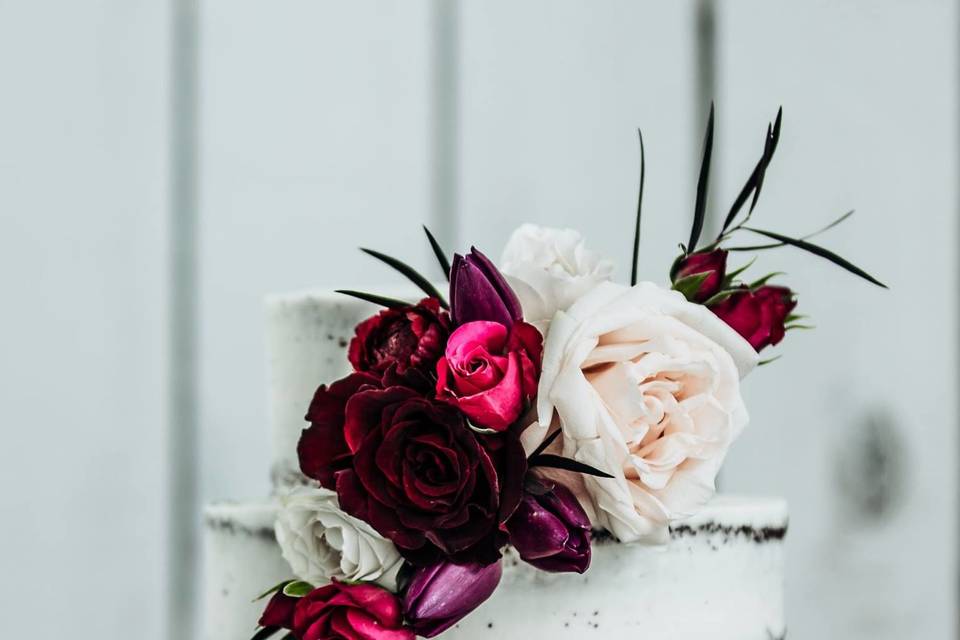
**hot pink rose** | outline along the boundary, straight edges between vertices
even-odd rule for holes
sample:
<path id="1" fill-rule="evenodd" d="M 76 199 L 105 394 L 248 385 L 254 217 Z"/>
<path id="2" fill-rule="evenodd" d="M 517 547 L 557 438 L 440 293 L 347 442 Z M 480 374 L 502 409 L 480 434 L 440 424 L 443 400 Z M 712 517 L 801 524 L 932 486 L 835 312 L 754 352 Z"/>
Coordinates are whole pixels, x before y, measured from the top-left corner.
<path id="1" fill-rule="evenodd" d="M 535 395 L 539 377 L 543 337 L 536 328 L 524 322 L 515 322 L 510 329 L 498 322 L 474 321 L 462 325 L 451 334 L 443 356 L 437 363 L 437 397 L 458 407 L 476 426 L 501 431 L 506 429 L 519 418 L 527 401 Z"/>

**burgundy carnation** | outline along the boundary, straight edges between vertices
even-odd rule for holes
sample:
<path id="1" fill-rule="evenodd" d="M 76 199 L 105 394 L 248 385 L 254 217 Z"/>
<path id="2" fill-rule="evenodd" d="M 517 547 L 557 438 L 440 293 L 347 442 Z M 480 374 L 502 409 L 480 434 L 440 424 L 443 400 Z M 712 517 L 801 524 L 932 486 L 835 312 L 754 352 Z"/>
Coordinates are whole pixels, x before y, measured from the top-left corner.
<path id="1" fill-rule="evenodd" d="M 400 602 L 394 594 L 378 586 L 368 583 L 345 584 L 335 581 L 331 584 L 317 589 L 297 601 L 294 612 L 292 629 L 294 636 L 300 640 L 414 640 L 415 632 L 403 626 Z"/>
<path id="2" fill-rule="evenodd" d="M 690 300 L 699 303 L 705 302 L 721 290 L 726 272 L 727 251 L 719 249 L 707 252 L 700 252 L 682 256 L 675 261 L 671 274 L 671 280 L 675 283 L 680 279 L 699 274 L 707 274 Z"/>
<path id="3" fill-rule="evenodd" d="M 349 346 L 348 357 L 355 371 L 382 373 L 393 365 L 401 376 L 409 369 L 431 370 L 442 353 L 449 333 L 450 321 L 448 314 L 440 308 L 439 300 L 433 298 L 426 298 L 418 304 L 394 309 L 386 309 L 356 326 L 355 335 Z"/>
<path id="4" fill-rule="evenodd" d="M 748 341 L 758 353 L 765 347 L 778 344 L 784 338 L 786 319 L 796 305 L 795 295 L 788 287 L 765 285 L 751 291 L 745 287 L 709 308 Z"/>

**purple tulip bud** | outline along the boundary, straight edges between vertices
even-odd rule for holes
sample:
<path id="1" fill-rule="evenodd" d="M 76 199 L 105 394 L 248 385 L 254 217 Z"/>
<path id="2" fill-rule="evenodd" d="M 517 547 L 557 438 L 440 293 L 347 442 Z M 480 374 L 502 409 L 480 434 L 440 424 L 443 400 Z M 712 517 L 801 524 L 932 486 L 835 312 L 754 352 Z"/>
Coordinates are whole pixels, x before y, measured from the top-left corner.
<path id="1" fill-rule="evenodd" d="M 522 319 L 522 309 L 518 298 L 496 266 L 484 255 L 475 248 L 471 248 L 470 253 L 466 256 L 455 254 L 451 269 L 450 286 L 451 313 L 454 324 L 458 326 L 473 321 L 490 321 L 497 322 L 509 327 L 515 322 Z"/>
<path id="2" fill-rule="evenodd" d="M 519 506 L 506 524 L 511 542 L 523 560 L 540 569 L 553 572 L 585 572 L 590 565 L 591 555 L 591 526 L 587 515 L 572 492 L 562 485 L 555 485 L 545 491 L 526 492 Z"/>
<path id="3" fill-rule="evenodd" d="M 403 600 L 405 618 L 410 626 L 418 635 L 431 638 L 451 627 L 489 598 L 499 583 L 502 573 L 501 560 L 493 564 L 483 565 L 478 563 L 458 564 L 443 562 L 416 570 L 412 577 Z"/>

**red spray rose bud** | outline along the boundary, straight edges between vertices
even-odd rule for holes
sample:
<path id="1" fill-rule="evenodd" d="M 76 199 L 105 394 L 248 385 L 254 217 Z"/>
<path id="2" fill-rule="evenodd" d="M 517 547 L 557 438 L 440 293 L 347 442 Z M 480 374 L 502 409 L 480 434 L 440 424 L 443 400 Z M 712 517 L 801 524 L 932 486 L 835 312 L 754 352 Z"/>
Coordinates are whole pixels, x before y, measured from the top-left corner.
<path id="1" fill-rule="evenodd" d="M 560 484 L 526 492 L 520 504 L 506 525 L 510 536 L 510 541 L 524 561 L 542 570 L 554 572 L 571 572 L 584 573 L 591 563 L 591 526 L 586 513 L 572 492 Z"/>
<path id="2" fill-rule="evenodd" d="M 392 309 L 386 309 L 357 325 L 355 335 L 349 346 L 348 357 L 355 370 L 381 374 L 392 365 L 400 375 L 410 368 L 431 371 L 441 354 L 449 332 L 450 321 L 448 314 L 440 308 L 439 301 L 434 298 L 426 298 L 416 305 Z"/>
<path id="3" fill-rule="evenodd" d="M 522 309 L 518 298 L 501 273 L 487 257 L 473 247 L 467 256 L 455 254 L 451 269 L 450 288 L 450 305 L 454 326 L 474 321 L 488 321 L 497 322 L 508 327 L 514 322 L 522 319 Z"/>
<path id="4" fill-rule="evenodd" d="M 723 300 L 709 307 L 714 313 L 750 342 L 751 346 L 758 352 L 767 346 L 779 344 L 785 334 L 786 319 L 796 305 L 795 296 L 790 289 L 780 286 L 764 285 L 752 291 L 746 288 L 739 290 Z"/>
<path id="5" fill-rule="evenodd" d="M 409 623 L 417 634 L 429 638 L 438 635 L 455 624 L 489 598 L 498 585 L 502 574 L 501 561 L 486 566 L 475 563 L 459 565 L 448 562 L 443 562 L 419 569 L 415 572 L 407 589 L 403 602 L 405 615 Z"/>
<path id="6" fill-rule="evenodd" d="M 335 580 L 332 584 L 316 589 L 297 601 L 293 618 L 293 634 L 300 640 L 332 640 L 337 639 L 352 640 L 360 638 L 371 640 L 414 640 L 415 635 L 413 631 L 403 626 L 400 603 L 395 595 L 383 588 L 371 583 L 344 584 Z"/>
<path id="7" fill-rule="evenodd" d="M 726 271 L 727 250 L 716 249 L 712 251 L 695 253 L 679 257 L 671 270 L 671 279 L 674 284 L 684 278 L 700 274 L 708 274 L 696 289 L 688 297 L 692 302 L 701 303 L 705 302 L 721 290 Z"/>
<path id="8" fill-rule="evenodd" d="M 509 328 L 497 322 L 475 321 L 461 325 L 451 335 L 446 347 L 445 354 L 437 363 L 436 397 L 459 408 L 476 426 L 503 431 L 518 419 L 530 398 L 536 394 L 542 353 L 542 336 L 536 328 L 523 322 L 516 322 Z"/>
<path id="9" fill-rule="evenodd" d="M 259 625 L 263 627 L 271 627 L 287 629 L 292 629 L 293 625 L 293 617 L 294 609 L 299 599 L 284 594 L 282 588 L 276 592 L 268 603 L 259 621 Z"/>

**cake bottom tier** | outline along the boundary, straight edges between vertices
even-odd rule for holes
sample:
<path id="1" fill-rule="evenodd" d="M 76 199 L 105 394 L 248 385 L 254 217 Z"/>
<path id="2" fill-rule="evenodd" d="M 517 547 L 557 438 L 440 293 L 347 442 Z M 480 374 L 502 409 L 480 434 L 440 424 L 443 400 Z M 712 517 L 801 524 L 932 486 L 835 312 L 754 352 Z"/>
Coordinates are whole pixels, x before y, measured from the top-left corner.
<path id="1" fill-rule="evenodd" d="M 555 640 L 594 637 L 609 640 L 679 640 L 707 638 L 714 640 L 771 640 L 785 637 L 782 546 L 787 524 L 787 508 L 783 500 L 724 497 L 715 498 L 699 515 L 672 527 L 670 544 L 660 548 L 625 544 L 600 536 L 594 543 L 592 565 L 585 575 L 544 573 L 523 563 L 511 549 L 505 553 L 503 578 L 498 589 L 486 603 L 440 637 L 450 640 L 470 640 L 493 637 L 529 640 L 544 638 Z M 206 640 L 241 640 L 251 635 L 263 603 L 250 603 L 251 598 L 289 575 L 272 535 L 273 508 L 268 505 L 239 505 L 218 505 L 207 510 L 207 609 Z"/>

